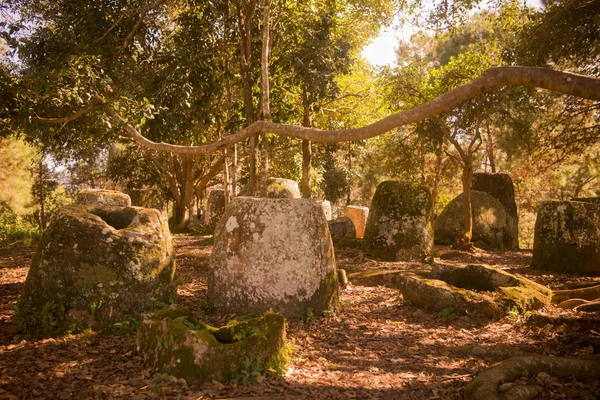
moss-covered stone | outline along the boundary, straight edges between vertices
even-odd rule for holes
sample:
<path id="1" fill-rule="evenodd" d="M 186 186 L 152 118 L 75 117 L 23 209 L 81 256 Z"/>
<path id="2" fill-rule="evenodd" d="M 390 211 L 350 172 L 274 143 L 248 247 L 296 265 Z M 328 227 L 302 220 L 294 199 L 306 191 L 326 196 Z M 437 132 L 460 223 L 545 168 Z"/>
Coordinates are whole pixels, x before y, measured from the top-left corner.
<path id="1" fill-rule="evenodd" d="M 284 317 L 279 314 L 269 312 L 258 318 L 241 321 L 233 321 L 220 329 L 196 320 L 190 311 L 181 306 L 173 305 L 156 313 L 146 313 L 141 315 L 137 338 L 137 350 L 141 353 L 148 364 L 162 372 L 184 379 L 190 383 L 201 383 L 216 380 L 222 382 L 241 379 L 254 373 L 267 374 L 271 371 L 281 368 L 286 358 L 283 356 L 286 326 Z"/>
<path id="2" fill-rule="evenodd" d="M 75 199 L 75 204 L 93 206 L 125 206 L 123 207 L 131 206 L 131 199 L 129 195 L 118 191 L 99 189 L 83 189 L 78 192 Z"/>
<path id="3" fill-rule="evenodd" d="M 504 234 L 507 229 L 506 220 L 507 220 L 506 213 L 502 204 L 492 196 L 486 193 L 473 190 L 471 192 L 473 225 L 472 232 L 472 242 L 480 241 L 496 249 L 504 248 L 505 244 Z M 463 196 L 462 193 L 448 204 L 434 222 L 435 241 L 439 243 L 444 243 L 448 244 L 457 242 L 462 236 L 464 220 Z"/>
<path id="4" fill-rule="evenodd" d="M 334 220 L 327 221 L 330 234 L 332 238 L 341 238 L 356 239 L 356 232 L 355 227 L 350 218 L 346 217 L 341 217 Z"/>
<path id="5" fill-rule="evenodd" d="M 208 286 L 209 297 L 218 310 L 240 314 L 259 314 L 271 309 L 286 316 L 295 316 L 310 307 L 316 314 L 338 306 L 338 287 L 334 253 L 328 227 L 319 203 L 310 199 L 274 199 L 237 197 L 229 205 L 215 232 L 215 242 L 211 258 Z"/>
<path id="6" fill-rule="evenodd" d="M 399 288 L 401 279 L 408 272 L 405 270 L 378 270 L 378 271 L 357 272 L 348 275 L 348 280 L 355 285 L 368 286 L 366 287 L 383 286 L 393 288 Z M 426 269 L 421 271 L 422 272 L 427 273 Z"/>
<path id="7" fill-rule="evenodd" d="M 267 198 L 299 198 L 301 197 L 299 189 L 297 182 L 289 179 L 279 178 L 269 178 L 267 181 Z"/>
<path id="8" fill-rule="evenodd" d="M 600 207 L 591 202 L 570 201 L 547 201 L 542 203 L 538 211 L 535 227 L 532 268 L 562 272 L 577 273 L 593 273 L 600 272 Z"/>
<path id="9" fill-rule="evenodd" d="M 473 265 L 459 266 L 435 263 L 432 269 L 433 276 L 459 288 L 483 291 L 498 291 L 502 294 L 501 303 L 504 310 L 508 311 L 515 308 L 521 312 L 537 309 L 550 304 L 552 297 L 552 291 L 546 287 L 521 276 L 508 273 L 499 269 L 483 265 Z"/>
<path id="10" fill-rule="evenodd" d="M 114 322 L 136 317 L 140 312 L 150 310 L 158 304 L 167 304 L 175 300 L 176 286 L 174 279 L 175 265 L 170 233 L 164 215 L 157 210 L 134 207 L 99 207 L 75 205 L 66 207 L 56 212 L 43 234 L 32 262 L 14 320 L 18 329 L 36 335 L 49 335 L 62 332 L 73 324 L 82 327 L 107 328 Z"/>
<path id="11" fill-rule="evenodd" d="M 432 205 L 431 194 L 428 188 L 418 185 L 405 182 L 386 181 L 379 184 L 372 201 L 363 242 L 366 253 L 381 259 L 391 261 L 417 261 L 430 260 L 432 252 L 433 241 L 432 216 Z"/>
<path id="12" fill-rule="evenodd" d="M 214 189 L 210 191 L 207 200 L 207 206 L 203 217 L 203 221 L 204 229 L 211 233 L 213 232 L 218 222 L 223 215 L 225 208 L 225 191 L 222 189 Z"/>
<path id="13" fill-rule="evenodd" d="M 465 313 L 482 315 L 491 318 L 501 317 L 505 313 L 502 309 L 491 297 L 465 289 L 459 288 L 441 280 L 423 278 L 411 273 L 409 273 L 399 276 L 399 286 L 404 299 L 409 301 L 414 305 L 436 311 L 452 310 L 454 313 L 459 314 Z"/>
<path id="14" fill-rule="evenodd" d="M 504 246 L 509 249 L 519 249 L 518 230 L 518 212 L 514 192 L 514 186 L 511 177 L 505 173 L 492 173 L 478 172 L 473 174 L 472 189 L 478 191 L 488 193 L 499 201 L 503 206 L 506 213 L 506 223 L 504 233 Z"/>

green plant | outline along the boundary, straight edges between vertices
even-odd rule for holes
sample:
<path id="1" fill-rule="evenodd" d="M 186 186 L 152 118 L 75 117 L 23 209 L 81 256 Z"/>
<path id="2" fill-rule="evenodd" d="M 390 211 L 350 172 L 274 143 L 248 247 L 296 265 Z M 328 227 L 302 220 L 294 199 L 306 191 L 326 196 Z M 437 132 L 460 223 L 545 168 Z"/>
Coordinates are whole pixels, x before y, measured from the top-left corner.
<path id="1" fill-rule="evenodd" d="M 304 322 L 309 323 L 313 322 L 315 319 L 315 317 L 313 309 L 310 307 L 308 307 L 301 315 L 300 317 Z"/>
<path id="2" fill-rule="evenodd" d="M 520 313 L 519 309 L 515 306 L 513 306 L 508 310 L 507 315 L 509 318 L 513 318 L 517 317 Z"/>
<path id="3" fill-rule="evenodd" d="M 200 302 L 199 307 L 207 313 L 213 313 L 214 311 L 214 307 L 213 303 L 209 300 L 205 299 Z"/>
<path id="4" fill-rule="evenodd" d="M 118 321 L 112 324 L 111 329 L 112 332 L 118 335 L 127 335 L 132 333 L 136 331 L 137 329 L 137 321 L 135 320 L 121 320 L 123 321 Z"/>
<path id="5" fill-rule="evenodd" d="M 256 378 L 262 375 L 264 369 L 257 360 L 251 359 L 246 357 L 243 362 L 242 369 L 234 376 L 232 380 L 240 383 L 246 387 L 249 383 L 256 383 Z"/>
<path id="6" fill-rule="evenodd" d="M 62 333 L 60 327 L 60 323 L 65 317 L 65 308 L 63 304 L 52 301 L 47 302 L 40 308 L 35 306 L 33 302 L 30 298 L 22 298 L 19 302 L 16 313 L 12 321 L 16 330 L 23 333 L 44 336 L 54 335 Z"/>
<path id="7" fill-rule="evenodd" d="M 456 313 L 455 313 L 453 308 L 450 307 L 438 312 L 438 316 L 442 319 L 448 321 L 450 321 L 456 319 L 457 317 Z"/>

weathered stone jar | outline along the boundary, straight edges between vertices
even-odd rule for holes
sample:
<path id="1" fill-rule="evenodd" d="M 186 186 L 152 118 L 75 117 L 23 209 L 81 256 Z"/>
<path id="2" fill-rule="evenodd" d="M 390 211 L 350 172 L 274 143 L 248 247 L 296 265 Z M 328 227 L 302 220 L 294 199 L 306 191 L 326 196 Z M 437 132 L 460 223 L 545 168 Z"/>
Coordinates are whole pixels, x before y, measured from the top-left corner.
<path id="1" fill-rule="evenodd" d="M 211 258 L 208 285 L 209 298 L 218 310 L 239 314 L 259 314 L 271 309 L 286 316 L 302 315 L 309 307 L 316 314 L 336 306 L 338 299 L 338 285 L 333 248 L 326 221 L 320 205 L 317 201 L 309 199 L 277 199 L 237 197 L 228 206 L 215 231 L 215 241 Z"/>
<path id="2" fill-rule="evenodd" d="M 591 202 L 569 201 L 547 201 L 542 203 L 538 211 L 535 227 L 532 267 L 542 269 L 561 272 L 578 273 L 600 272 L 600 206 Z"/>
<path id="3" fill-rule="evenodd" d="M 175 263 L 170 233 L 163 213 L 157 210 L 134 207 L 101 207 L 74 205 L 59 210 L 52 218 L 40 241 L 26 280 L 15 321 L 17 328 L 34 334 L 43 335 L 57 333 L 72 325 L 102 328 L 108 327 L 114 322 L 134 318 L 139 313 L 153 308 L 158 304 L 167 304 L 175 300 L 176 286 L 174 281 Z"/>
<path id="4" fill-rule="evenodd" d="M 130 196 L 124 193 L 117 191 L 101 189 L 83 189 L 78 192 L 75 199 L 75 204 L 81 205 L 102 206 L 131 206 L 131 200 Z"/>
<path id="5" fill-rule="evenodd" d="M 372 201 L 363 242 L 365 252 L 377 258 L 390 261 L 427 261 L 431 258 L 433 242 L 433 231 L 431 223 L 432 215 L 432 204 L 430 191 L 426 187 L 405 182 L 385 181 L 378 186 Z"/>
<path id="6" fill-rule="evenodd" d="M 233 321 L 220 328 L 215 328 L 195 319 L 190 311 L 179 305 L 173 305 L 155 313 L 146 313 L 142 314 L 137 335 L 137 349 L 143 356 L 147 364 L 173 376 L 184 379 L 190 383 L 199 383 L 216 381 L 227 382 L 239 376 L 248 368 L 244 363 L 250 363 L 257 372 L 268 373 L 268 368 L 278 368 L 284 365 L 285 319 L 280 314 L 269 313 L 257 318 L 240 321 Z"/>

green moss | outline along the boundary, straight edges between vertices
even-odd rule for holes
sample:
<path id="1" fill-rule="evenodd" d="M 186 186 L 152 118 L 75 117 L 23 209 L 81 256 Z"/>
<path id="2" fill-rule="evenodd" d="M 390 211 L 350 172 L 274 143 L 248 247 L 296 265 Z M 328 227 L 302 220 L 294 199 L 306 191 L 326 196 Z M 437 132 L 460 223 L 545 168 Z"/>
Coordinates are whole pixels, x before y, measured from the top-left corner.
<path id="1" fill-rule="evenodd" d="M 192 382 L 201 382 L 215 380 L 224 382 L 236 379 L 247 375 L 250 364 L 254 369 L 260 367 L 261 373 L 275 367 L 282 358 L 283 345 L 285 338 L 285 320 L 280 314 L 268 313 L 261 317 L 242 321 L 235 321 L 222 328 L 215 328 L 195 320 L 186 309 L 179 306 L 174 306 L 155 314 L 144 314 L 141 327 L 138 333 L 138 348 L 144 355 L 145 359 L 161 371 Z M 192 329 L 182 318 L 195 324 L 197 329 Z"/>
<path id="2" fill-rule="evenodd" d="M 65 308 L 64 304 L 51 301 L 45 302 L 40 306 L 36 304 L 28 297 L 22 297 L 18 303 L 16 312 L 12 320 L 13 325 L 17 331 L 37 337 L 60 335 L 67 330 L 63 323 L 65 319 Z"/>

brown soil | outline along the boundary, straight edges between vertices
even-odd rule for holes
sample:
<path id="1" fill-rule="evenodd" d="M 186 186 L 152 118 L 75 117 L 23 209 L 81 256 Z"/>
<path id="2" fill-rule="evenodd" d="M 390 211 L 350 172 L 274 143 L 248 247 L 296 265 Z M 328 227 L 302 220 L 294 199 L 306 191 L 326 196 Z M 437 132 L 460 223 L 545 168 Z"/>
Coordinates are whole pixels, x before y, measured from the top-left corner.
<path id="1" fill-rule="evenodd" d="M 463 386 L 483 368 L 508 357 L 521 354 L 540 354 L 561 356 L 592 355 L 600 350 L 600 323 L 593 314 L 567 312 L 550 307 L 535 313 L 547 317 L 575 318 L 582 315 L 588 322 L 581 324 L 527 324 L 527 315 L 515 315 L 497 321 L 429 312 L 404 303 L 396 289 L 350 285 L 341 293 L 342 309 L 334 317 L 305 321 L 299 318 L 289 320 L 288 338 L 293 348 L 293 358 L 284 377 L 280 379 L 259 377 L 259 383 L 246 386 L 214 382 L 201 386 L 160 382 L 161 377 L 135 353 L 135 333 L 120 335 L 89 332 L 44 340 L 35 340 L 17 335 L 10 322 L 31 261 L 32 249 L 13 245 L 0 248 L 0 398 L 15 399 L 111 398 L 250 399 L 449 399 L 462 398 Z M 179 302 L 194 311 L 199 318 L 215 325 L 225 324 L 232 316 L 212 312 L 206 300 L 207 271 L 211 248 L 210 237 L 177 235 L 178 273 L 183 282 L 179 288 Z M 529 269 L 531 253 L 527 251 L 462 253 L 438 246 L 437 251 L 447 263 L 485 263 L 522 275 L 553 288 L 586 285 L 600 282 L 600 278 L 550 274 Z M 380 262 L 365 258 L 359 249 L 336 249 L 338 266 L 350 272 L 385 269 L 414 269 L 416 264 Z M 600 397 L 600 378 L 583 381 L 553 379 L 543 376 L 543 399 L 566 398 L 583 388 L 596 397 Z"/>

